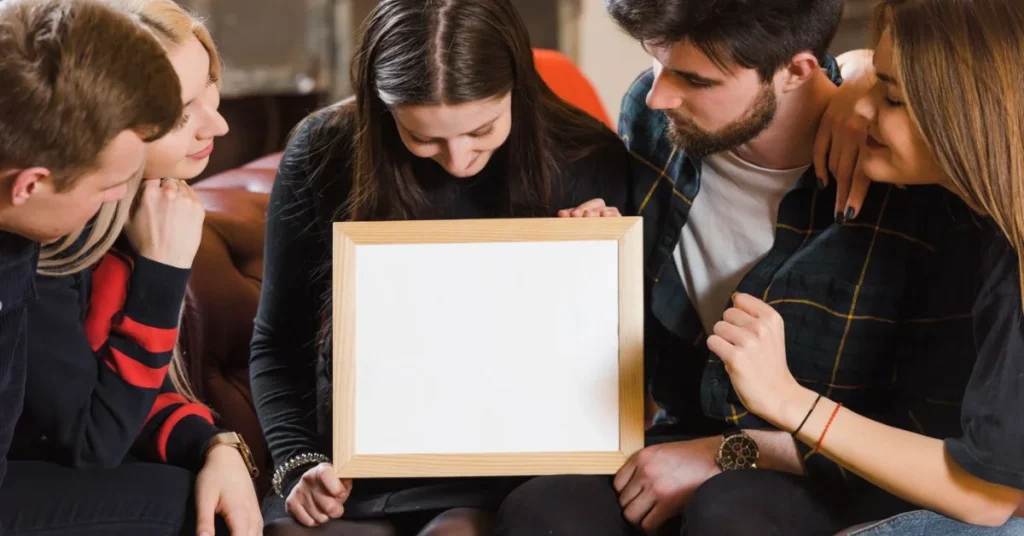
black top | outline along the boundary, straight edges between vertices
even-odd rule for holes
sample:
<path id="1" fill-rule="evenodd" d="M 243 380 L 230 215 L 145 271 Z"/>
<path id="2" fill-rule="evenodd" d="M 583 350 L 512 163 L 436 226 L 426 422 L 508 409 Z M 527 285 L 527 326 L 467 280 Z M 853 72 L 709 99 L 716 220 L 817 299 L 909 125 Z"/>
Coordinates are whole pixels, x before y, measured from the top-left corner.
<path id="1" fill-rule="evenodd" d="M 176 391 L 168 372 L 177 337 L 180 311 L 191 271 L 166 265 L 135 254 L 124 238 L 94 266 L 72 275 L 56 277 L 37 276 L 39 298 L 32 304 L 28 336 L 29 360 L 26 385 L 24 417 L 18 426 L 12 457 L 51 460 L 76 468 L 114 467 L 131 458 L 175 465 L 198 472 L 205 461 L 205 445 L 218 431 L 207 407 L 189 401 Z"/>
<path id="2" fill-rule="evenodd" d="M 331 222 L 346 218 L 339 210 L 347 198 L 351 177 L 350 158 L 345 149 L 351 145 L 352 133 L 349 127 L 330 124 L 323 128 L 328 112 L 319 112 L 298 131 L 286 150 L 270 197 L 266 235 L 263 282 L 251 352 L 250 373 L 254 402 L 276 466 L 303 452 L 331 453 L 329 406 L 329 350 L 319 339 L 329 307 L 330 278 Z M 502 173 L 506 150 L 501 148 L 478 176 L 466 179 L 453 178 L 430 159 L 415 159 L 414 172 L 442 219 L 494 218 L 503 216 Z M 588 156 L 566 165 L 563 175 L 554 178 L 552 216 L 560 209 L 569 208 L 599 196 L 611 206 L 624 207 L 626 203 L 628 153 L 613 132 L 608 131 L 606 143 Z M 343 150 L 322 163 L 324 169 L 311 180 L 310 170 L 322 162 L 308 162 L 311 135 L 338 139 Z"/>
<path id="3" fill-rule="evenodd" d="M 22 411 L 26 364 L 28 319 L 27 311 L 30 300 L 35 298 L 34 274 L 37 266 L 39 249 L 37 244 L 19 236 L 0 231 L 0 486 L 6 473 L 7 457 L 17 420 Z"/>
<path id="4" fill-rule="evenodd" d="M 935 213 L 960 223 L 936 247 L 934 254 L 908 267 L 907 276 L 918 283 L 906 288 L 901 299 L 923 313 L 909 315 L 901 326 L 902 339 L 893 349 L 892 385 L 885 408 L 864 415 L 899 428 L 942 440 L 953 462 L 978 479 L 1024 490 L 1024 394 L 1024 317 L 1019 291 L 1017 255 L 1003 236 L 989 221 L 981 221 L 960 203 L 934 204 Z M 848 477 L 844 505 L 851 513 L 851 520 L 883 518 L 915 507 L 852 475 Z"/>
<path id="5" fill-rule="evenodd" d="M 1018 256 L 1002 234 L 990 222 L 984 222 L 976 248 L 975 260 L 966 264 L 971 269 L 960 270 L 962 264 L 948 263 L 943 270 L 944 285 L 935 287 L 935 293 L 956 301 L 971 302 L 970 316 L 947 326 L 948 334 L 928 342 L 925 350 L 917 353 L 905 371 L 908 388 L 917 399 L 924 399 L 926 403 L 913 405 L 909 412 L 913 426 L 924 428 L 929 435 L 945 439 L 946 448 L 954 461 L 969 473 L 983 480 L 1024 490 L 1024 368 L 1024 316 L 1020 293 Z M 945 393 L 962 394 L 960 398 L 949 399 Z M 963 349 L 957 346 L 961 340 L 967 341 Z"/>

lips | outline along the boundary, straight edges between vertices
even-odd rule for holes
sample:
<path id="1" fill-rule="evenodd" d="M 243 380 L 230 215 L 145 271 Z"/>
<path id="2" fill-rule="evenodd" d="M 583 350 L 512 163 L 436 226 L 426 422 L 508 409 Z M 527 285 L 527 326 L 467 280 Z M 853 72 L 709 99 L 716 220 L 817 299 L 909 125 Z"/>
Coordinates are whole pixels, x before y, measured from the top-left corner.
<path id="1" fill-rule="evenodd" d="M 879 141 L 869 132 L 867 136 L 866 144 L 868 148 L 875 149 L 884 149 L 888 147 Z"/>
<path id="2" fill-rule="evenodd" d="M 209 146 L 202 150 L 194 154 L 188 155 L 188 158 L 196 160 L 201 160 L 206 158 L 210 156 L 214 149 L 214 143 L 211 142 Z"/>

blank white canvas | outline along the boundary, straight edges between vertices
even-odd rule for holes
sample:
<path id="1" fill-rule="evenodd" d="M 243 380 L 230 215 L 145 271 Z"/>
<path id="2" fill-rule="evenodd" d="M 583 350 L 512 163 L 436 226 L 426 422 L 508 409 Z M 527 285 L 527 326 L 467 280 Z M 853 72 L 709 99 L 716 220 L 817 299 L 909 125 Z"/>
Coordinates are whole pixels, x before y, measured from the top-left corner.
<path id="1" fill-rule="evenodd" d="M 436 454 L 570 452 L 615 451 L 619 449 L 618 243 L 614 241 L 381 245 L 356 246 L 355 384 L 355 454 Z"/>

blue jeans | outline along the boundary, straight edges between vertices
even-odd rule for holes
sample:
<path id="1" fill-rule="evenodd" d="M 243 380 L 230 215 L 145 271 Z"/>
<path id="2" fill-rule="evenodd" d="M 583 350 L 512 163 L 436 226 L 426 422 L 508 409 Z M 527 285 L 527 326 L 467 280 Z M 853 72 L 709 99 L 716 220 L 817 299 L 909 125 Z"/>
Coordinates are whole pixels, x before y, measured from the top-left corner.
<path id="1" fill-rule="evenodd" d="M 918 510 L 905 513 L 842 533 L 851 536 L 1003 536 L 1024 535 L 1024 518 L 1013 517 L 1002 527 L 993 528 L 966 524 L 927 510 Z"/>

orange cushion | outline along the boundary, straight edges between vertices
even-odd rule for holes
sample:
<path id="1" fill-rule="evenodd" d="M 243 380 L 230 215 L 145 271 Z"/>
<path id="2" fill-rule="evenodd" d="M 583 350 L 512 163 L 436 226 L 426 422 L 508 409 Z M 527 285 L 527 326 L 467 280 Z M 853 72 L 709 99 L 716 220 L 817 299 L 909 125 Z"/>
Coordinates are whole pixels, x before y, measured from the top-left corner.
<path id="1" fill-rule="evenodd" d="M 534 49 L 534 58 L 537 71 L 553 92 L 561 98 L 588 113 L 615 131 L 615 126 L 611 121 L 594 87 L 579 69 L 563 54 L 555 50 L 543 49 Z"/>

